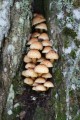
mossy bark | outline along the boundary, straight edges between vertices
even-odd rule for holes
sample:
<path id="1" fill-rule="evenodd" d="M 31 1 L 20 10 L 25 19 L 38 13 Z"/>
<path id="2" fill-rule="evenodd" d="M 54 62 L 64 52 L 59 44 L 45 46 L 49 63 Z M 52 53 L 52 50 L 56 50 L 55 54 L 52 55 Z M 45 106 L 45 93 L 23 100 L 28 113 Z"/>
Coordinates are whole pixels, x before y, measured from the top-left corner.
<path id="1" fill-rule="evenodd" d="M 13 5 L 11 5 L 11 8 L 9 13 L 8 16 L 10 16 L 10 30 L 8 32 L 8 36 L 2 40 L 1 46 L 2 44 L 0 51 L 1 49 L 0 54 L 1 52 L 0 61 L 0 72 L 1 70 L 0 75 L 1 82 L 0 84 L 1 88 L 0 89 L 0 120 L 5 119 L 5 117 L 3 115 L 5 110 L 6 100 L 7 102 L 7 97 L 9 93 L 9 89 L 12 82 L 12 80 L 16 74 L 18 70 L 18 75 L 19 73 L 19 66 L 21 63 L 22 55 L 24 54 L 26 42 L 29 36 L 30 32 L 30 20 L 32 15 L 31 12 L 31 1 L 29 0 L 19 0 L 21 1 L 16 1 L 14 2 L 13 0 Z M 7 120 L 7 116 L 6 119 Z"/>

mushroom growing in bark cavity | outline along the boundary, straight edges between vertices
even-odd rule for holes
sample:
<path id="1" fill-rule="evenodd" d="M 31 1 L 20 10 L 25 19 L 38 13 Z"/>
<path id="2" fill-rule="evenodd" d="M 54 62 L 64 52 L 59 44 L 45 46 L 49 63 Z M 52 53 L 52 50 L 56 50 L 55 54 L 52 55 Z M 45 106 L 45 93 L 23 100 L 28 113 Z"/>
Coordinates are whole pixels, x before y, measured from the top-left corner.
<path id="1" fill-rule="evenodd" d="M 29 45 L 29 49 L 26 55 L 25 54 L 23 61 L 24 59 L 25 65 L 25 69 L 22 73 L 23 76 L 25 77 L 24 82 L 26 84 L 32 86 L 32 90 L 39 92 L 44 92 L 48 90 L 50 88 L 54 87 L 54 85 L 51 81 L 50 79 L 52 78 L 51 68 L 53 67 L 53 61 L 58 59 L 59 57 L 57 53 L 52 49 L 52 44 L 47 33 L 48 28 L 47 27 L 46 22 L 45 24 L 46 20 L 43 15 L 36 13 L 33 15 L 32 22 L 32 29 L 33 29 L 29 41 L 28 40 L 27 45 Z"/>

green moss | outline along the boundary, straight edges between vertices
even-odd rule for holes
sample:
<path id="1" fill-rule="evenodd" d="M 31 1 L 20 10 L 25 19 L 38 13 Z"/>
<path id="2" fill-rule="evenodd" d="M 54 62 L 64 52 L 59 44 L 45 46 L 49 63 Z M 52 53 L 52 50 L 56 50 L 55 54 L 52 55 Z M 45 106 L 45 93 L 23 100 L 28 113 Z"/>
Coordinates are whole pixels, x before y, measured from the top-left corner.
<path id="1" fill-rule="evenodd" d="M 76 57 L 76 55 L 75 50 L 72 50 L 70 54 L 70 55 L 74 60 Z"/>
<path id="2" fill-rule="evenodd" d="M 74 40 L 75 43 L 78 48 L 80 45 L 80 41 L 76 39 L 77 40 Z"/>
<path id="3" fill-rule="evenodd" d="M 80 7 L 80 0 L 74 0 L 73 4 L 75 8 L 76 6 L 76 8 Z"/>
<path id="4" fill-rule="evenodd" d="M 63 34 L 67 36 L 72 36 L 70 37 L 75 38 L 77 36 L 76 32 L 72 29 L 65 27 L 62 32 Z"/>
<path id="5" fill-rule="evenodd" d="M 44 108 L 37 107 L 36 111 L 35 112 L 34 119 L 37 120 L 46 120 L 46 117 L 45 119 L 46 115 L 44 109 Z"/>

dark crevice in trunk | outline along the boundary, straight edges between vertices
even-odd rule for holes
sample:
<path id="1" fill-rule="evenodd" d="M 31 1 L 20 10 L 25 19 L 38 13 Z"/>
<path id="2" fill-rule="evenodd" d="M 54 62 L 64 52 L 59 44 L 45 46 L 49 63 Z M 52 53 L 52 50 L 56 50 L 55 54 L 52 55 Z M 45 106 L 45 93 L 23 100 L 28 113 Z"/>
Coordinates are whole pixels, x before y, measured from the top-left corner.
<path id="1" fill-rule="evenodd" d="M 48 105 L 48 100 L 52 99 L 51 98 L 51 89 L 50 89 L 46 92 L 41 93 L 39 92 L 40 93 L 32 91 L 32 89 L 30 87 L 26 86 L 26 90 L 23 92 L 22 97 L 21 95 L 19 101 L 25 104 L 25 107 L 23 108 L 26 112 L 25 117 L 24 116 L 23 120 L 37 120 L 41 118 L 34 117 L 36 112 L 37 107 L 42 108 L 40 109 L 44 108 L 44 110 L 43 115 L 44 113 L 43 117 L 43 120 L 48 120 L 49 118 L 47 118 L 45 114 L 49 114 L 48 113 L 51 107 L 52 106 Z M 44 6 L 45 8 L 44 4 L 45 0 L 38 0 L 40 1 L 36 0 L 33 0 L 32 5 L 32 13 L 39 13 L 43 15 L 44 17 L 45 15 L 45 11 L 46 13 Z M 55 120 L 54 117 L 54 110 L 52 110 L 52 114 L 50 115 L 50 120 Z M 34 99 L 36 100 L 33 100 Z"/>

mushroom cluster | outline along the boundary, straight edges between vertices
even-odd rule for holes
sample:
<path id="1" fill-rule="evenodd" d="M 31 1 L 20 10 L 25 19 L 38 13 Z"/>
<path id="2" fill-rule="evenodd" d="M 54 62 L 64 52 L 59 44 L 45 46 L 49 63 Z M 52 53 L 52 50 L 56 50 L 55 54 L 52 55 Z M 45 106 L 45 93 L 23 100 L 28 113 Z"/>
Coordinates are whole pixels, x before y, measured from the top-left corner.
<path id="1" fill-rule="evenodd" d="M 27 44 L 28 46 L 29 44 L 29 49 L 27 53 L 24 57 L 25 66 L 25 70 L 22 73 L 23 76 L 25 77 L 24 82 L 24 83 L 29 85 L 32 86 L 32 90 L 39 91 L 47 91 L 49 88 L 54 87 L 54 86 L 50 79 L 52 78 L 52 76 L 50 72 L 50 68 L 54 66 L 53 65 L 54 60 L 58 59 L 59 56 L 58 55 L 52 48 L 52 44 L 47 33 L 47 26 L 45 22 L 46 22 L 46 20 L 43 15 L 35 13 L 33 16 L 32 23 L 32 27 L 33 31 L 29 40 Z"/>

